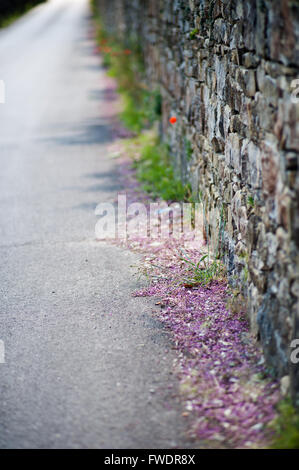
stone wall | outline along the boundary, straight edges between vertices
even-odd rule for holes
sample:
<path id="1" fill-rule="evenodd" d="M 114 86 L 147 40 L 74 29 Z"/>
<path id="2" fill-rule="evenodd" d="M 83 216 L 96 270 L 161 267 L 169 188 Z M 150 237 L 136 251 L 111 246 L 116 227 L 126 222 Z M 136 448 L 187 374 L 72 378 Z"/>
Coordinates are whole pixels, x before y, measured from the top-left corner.
<path id="1" fill-rule="evenodd" d="M 162 96 L 162 134 L 164 139 L 170 142 L 176 170 L 183 180 L 192 182 L 193 193 L 202 198 L 210 224 L 210 237 L 221 235 L 222 250 L 232 285 L 239 289 L 245 298 L 253 332 L 262 341 L 268 366 L 280 376 L 290 375 L 293 395 L 299 404 L 299 365 L 290 364 L 290 341 L 299 337 L 299 289 L 298 258 L 299 234 L 299 182 L 298 167 L 299 131 L 299 84 L 299 0 L 234 0 L 230 1 L 184 0 L 98 0 L 104 23 L 107 29 L 127 43 L 134 41 L 141 45 L 146 60 L 148 81 L 152 87 L 159 86 Z M 168 120 L 174 114 L 177 118 L 176 126 L 171 126 Z"/>

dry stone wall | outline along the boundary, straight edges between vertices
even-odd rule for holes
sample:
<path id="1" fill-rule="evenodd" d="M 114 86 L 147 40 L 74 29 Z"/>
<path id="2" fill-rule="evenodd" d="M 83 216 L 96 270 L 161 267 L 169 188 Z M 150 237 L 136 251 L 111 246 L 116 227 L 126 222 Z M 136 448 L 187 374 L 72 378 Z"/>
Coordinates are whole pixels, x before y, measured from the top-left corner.
<path id="1" fill-rule="evenodd" d="M 299 138 L 299 0 L 233 0 L 229 1 L 183 0 L 98 0 L 104 23 L 107 29 L 128 44 L 135 40 L 142 48 L 146 64 L 148 81 L 154 89 L 158 85 L 162 95 L 162 136 L 170 143 L 176 171 L 184 181 L 191 182 L 194 194 L 202 198 L 210 227 L 209 231 L 212 238 L 220 235 L 222 251 L 232 285 L 244 295 L 253 333 L 262 341 L 268 366 L 279 376 L 290 376 L 293 397 L 299 402 L 299 364 L 291 364 L 290 357 L 292 339 L 299 338 L 299 281 L 298 266 L 299 228 L 299 185 L 298 162 Z M 176 126 L 170 126 L 168 120 L 171 115 L 177 116 Z"/>

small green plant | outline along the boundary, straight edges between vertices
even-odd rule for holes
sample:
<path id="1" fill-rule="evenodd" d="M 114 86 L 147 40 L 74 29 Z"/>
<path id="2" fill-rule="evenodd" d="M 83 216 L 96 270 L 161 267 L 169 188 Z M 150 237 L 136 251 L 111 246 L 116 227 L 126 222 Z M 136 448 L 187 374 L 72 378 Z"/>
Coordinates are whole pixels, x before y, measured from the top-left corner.
<path id="1" fill-rule="evenodd" d="M 276 437 L 274 440 L 272 447 L 275 449 L 299 449 L 299 412 L 294 407 L 291 402 L 292 401 L 288 398 L 281 401 L 278 407 L 279 415 L 277 419 L 275 420 L 273 425 L 276 432 Z"/>
<path id="2" fill-rule="evenodd" d="M 179 258 L 186 264 L 187 268 L 187 274 L 183 281 L 186 286 L 207 285 L 212 281 L 216 279 L 220 279 L 224 277 L 224 267 L 219 260 L 215 259 L 211 262 L 209 258 L 209 254 L 203 255 L 197 263 L 191 260 L 186 253 L 181 250 L 182 254 Z"/>
<path id="3" fill-rule="evenodd" d="M 197 34 L 198 34 L 199 30 L 200 29 L 196 28 L 194 29 L 190 32 L 189 36 L 191 40 L 194 39 Z"/>
<path id="4" fill-rule="evenodd" d="M 249 196 L 247 200 L 249 206 L 250 205 L 252 207 L 254 207 L 254 198 L 251 196 Z"/>

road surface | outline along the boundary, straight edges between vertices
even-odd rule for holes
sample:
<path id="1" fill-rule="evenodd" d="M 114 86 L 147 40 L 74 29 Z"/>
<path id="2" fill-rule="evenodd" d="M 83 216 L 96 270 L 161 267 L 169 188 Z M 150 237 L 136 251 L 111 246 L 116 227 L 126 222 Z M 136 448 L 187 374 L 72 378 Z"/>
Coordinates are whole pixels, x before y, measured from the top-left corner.
<path id="1" fill-rule="evenodd" d="M 115 174 L 115 161 L 109 157 L 107 149 L 112 140 L 110 95 L 105 93 L 105 80 L 90 34 L 91 21 L 87 0 L 53 0 L 36 8 L 9 27 L 0 31 L 0 79 L 6 83 L 6 102 L 0 106 L 0 337 L 5 347 L 5 363 L 0 365 L 0 448 L 163 448 L 188 446 L 185 436 L 185 423 L 177 397 L 177 382 L 172 373 L 172 362 L 175 356 L 169 337 L 160 324 L 151 317 L 151 304 L 145 299 L 131 297 L 138 283 L 131 267 L 138 262 L 137 256 L 119 248 L 96 242 L 94 235 L 96 219 L 94 209 L 98 203 L 114 199 L 118 186 Z"/>

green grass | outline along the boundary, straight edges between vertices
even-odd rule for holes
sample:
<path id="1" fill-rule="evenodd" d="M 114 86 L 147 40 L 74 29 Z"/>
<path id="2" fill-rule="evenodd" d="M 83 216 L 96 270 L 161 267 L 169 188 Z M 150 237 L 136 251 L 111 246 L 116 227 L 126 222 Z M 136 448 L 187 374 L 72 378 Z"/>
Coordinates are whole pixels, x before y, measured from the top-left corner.
<path id="1" fill-rule="evenodd" d="M 161 116 L 161 98 L 159 90 L 150 90 L 144 80 L 144 73 L 142 61 L 138 52 L 128 49 L 132 52 L 126 55 L 123 51 L 119 51 L 119 47 L 114 47 L 111 51 L 118 55 L 104 53 L 104 63 L 109 61 L 108 74 L 116 79 L 118 86 L 118 90 L 122 97 L 123 101 L 123 110 L 120 117 L 126 127 L 134 132 L 138 133 L 145 129 L 152 127 L 153 123 Z M 107 55 L 110 55 L 108 60 Z"/>
<path id="2" fill-rule="evenodd" d="M 274 426 L 276 433 L 276 437 L 272 446 L 275 449 L 299 449 L 299 411 L 295 409 L 291 402 L 290 398 L 286 398 L 280 403 L 278 408 L 279 412 L 279 416 L 275 421 Z"/>
<path id="3" fill-rule="evenodd" d="M 181 181 L 175 177 L 167 144 L 161 143 L 153 131 L 145 132 L 130 141 L 127 148 L 134 160 L 133 166 L 136 170 L 136 176 L 139 182 L 141 182 L 143 190 L 149 193 L 154 198 L 160 198 L 167 201 L 191 201 L 191 190 L 190 185 L 183 185 Z"/>
<path id="4" fill-rule="evenodd" d="M 162 99 L 159 89 L 150 89 L 146 82 L 144 60 L 140 47 L 133 41 L 123 43 L 115 37 L 108 34 L 102 23 L 96 7 L 96 2 L 92 0 L 92 6 L 97 27 L 97 40 L 103 59 L 103 63 L 111 77 L 116 78 L 118 89 L 123 101 L 123 108 L 120 117 L 125 126 L 136 134 L 135 138 L 130 140 L 128 144 L 129 153 L 134 153 L 134 166 L 136 170 L 137 179 L 141 182 L 144 190 L 151 194 L 153 198 L 159 198 L 169 201 L 190 201 L 191 193 L 190 185 L 184 185 L 174 174 L 172 163 L 167 145 L 162 144 L 154 132 L 147 132 L 153 128 L 154 123 L 161 118 Z M 190 159 L 192 151 L 191 144 L 187 143 L 186 150 Z"/>
<path id="5" fill-rule="evenodd" d="M 156 120 L 160 118 L 161 114 L 161 96 L 158 89 L 151 90 L 148 86 L 145 79 L 145 74 L 144 59 L 139 44 L 131 40 L 124 43 L 105 31 L 94 2 L 92 2 L 95 22 L 97 26 L 97 40 L 103 59 L 103 65 L 108 69 L 108 75 L 116 79 L 118 86 L 118 91 L 122 97 L 123 103 L 123 110 L 120 117 L 125 126 L 130 130 L 136 133 L 140 132 L 144 129 L 150 128 Z"/>
<path id="6" fill-rule="evenodd" d="M 147 128 L 150 128 L 157 119 L 159 115 L 160 103 L 161 99 L 158 91 L 143 90 L 138 93 L 134 92 L 135 96 L 129 92 L 123 90 L 122 95 L 124 104 L 124 108 L 120 116 L 121 120 L 127 128 L 137 133 Z"/>
<path id="7" fill-rule="evenodd" d="M 208 253 L 201 257 L 198 262 L 196 262 L 190 259 L 187 254 L 181 251 L 182 254 L 180 258 L 185 264 L 187 267 L 187 273 L 182 282 L 186 285 L 191 287 L 198 285 L 208 285 L 211 281 L 224 278 L 225 268 L 219 260 L 215 259 L 211 261 Z"/>

